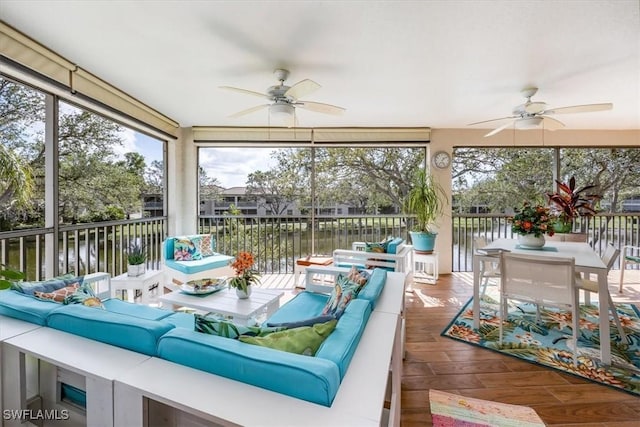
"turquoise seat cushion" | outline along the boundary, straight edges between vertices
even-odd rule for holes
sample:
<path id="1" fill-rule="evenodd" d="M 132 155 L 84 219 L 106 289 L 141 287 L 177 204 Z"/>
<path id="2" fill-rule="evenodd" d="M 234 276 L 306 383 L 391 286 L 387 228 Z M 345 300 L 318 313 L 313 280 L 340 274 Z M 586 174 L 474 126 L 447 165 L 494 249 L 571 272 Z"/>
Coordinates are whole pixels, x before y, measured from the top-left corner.
<path id="1" fill-rule="evenodd" d="M 158 345 L 158 356 L 163 359 L 214 374 L 301 399 L 326 406 L 330 406 L 340 385 L 340 374 L 338 366 L 333 362 L 324 358 L 306 356 L 254 345 L 214 335 L 204 334 L 182 328 L 175 328 L 161 338 Z"/>
<path id="2" fill-rule="evenodd" d="M 298 294 L 282 306 L 279 310 L 266 320 L 266 324 L 277 324 L 303 321 L 315 317 L 320 316 L 329 298 L 329 294 L 323 294 L 304 291 Z"/>
<path id="3" fill-rule="evenodd" d="M 157 344 L 160 337 L 176 326 L 162 320 L 150 320 L 75 304 L 60 306 L 48 314 L 46 326 L 70 333 L 151 356 L 156 356 Z"/>
<path id="4" fill-rule="evenodd" d="M 172 315 L 174 311 L 159 309 L 161 308 L 152 307 L 145 305 L 131 303 L 114 298 L 103 301 L 104 309 L 110 312 L 117 313 L 149 320 L 160 320 Z"/>
<path id="5" fill-rule="evenodd" d="M 398 246 L 402 244 L 405 240 L 401 238 L 394 238 L 387 243 L 387 248 L 386 253 L 393 254 L 397 254 Z"/>
<path id="6" fill-rule="evenodd" d="M 366 325 L 371 313 L 372 308 L 368 301 L 359 299 L 355 299 L 349 303 L 340 318 L 335 329 L 325 340 L 315 354 L 315 358 L 323 358 L 332 361 L 339 367 L 341 380 L 343 378 L 352 359 Z"/>
<path id="7" fill-rule="evenodd" d="M 166 267 L 179 271 L 185 274 L 193 274 L 203 272 L 209 270 L 228 266 L 229 264 L 234 258 L 228 255 L 216 254 L 199 260 L 181 261 L 176 261 L 172 259 L 166 259 L 165 264 Z"/>
<path id="8" fill-rule="evenodd" d="M 371 276 L 368 281 L 366 285 L 361 289 L 356 298 L 366 300 L 371 304 L 371 308 L 374 309 L 377 301 L 384 287 L 386 280 L 387 276 L 387 272 L 385 269 L 377 268 L 372 271 Z"/>
<path id="9" fill-rule="evenodd" d="M 169 316 L 164 318 L 163 321 L 167 322 L 177 327 L 184 328 L 191 330 L 194 330 L 195 324 L 195 316 L 193 313 L 179 312 L 174 312 Z"/>
<path id="10" fill-rule="evenodd" d="M 14 290 L 5 290 L 0 292 L 0 314 L 43 326 L 46 324 L 46 320 L 49 313 L 60 306 L 60 304 L 52 301 L 47 301 L 38 299 L 30 295 L 24 294 Z"/>

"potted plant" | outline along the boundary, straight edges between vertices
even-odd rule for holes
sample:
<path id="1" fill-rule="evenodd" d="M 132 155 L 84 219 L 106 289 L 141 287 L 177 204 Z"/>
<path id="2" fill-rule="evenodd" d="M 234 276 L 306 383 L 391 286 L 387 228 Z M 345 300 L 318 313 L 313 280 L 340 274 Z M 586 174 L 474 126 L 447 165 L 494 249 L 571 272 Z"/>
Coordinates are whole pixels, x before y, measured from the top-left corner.
<path id="1" fill-rule="evenodd" d="M 127 254 L 127 275 L 130 277 L 135 277 L 145 274 L 145 269 L 147 256 L 143 246 L 137 243 L 132 243 L 129 247 Z"/>
<path id="2" fill-rule="evenodd" d="M 414 227 L 410 232 L 412 243 L 416 252 L 428 254 L 432 253 L 435 246 L 436 233 L 432 230 L 432 227 L 441 215 L 446 202 L 446 195 L 444 190 L 440 184 L 424 169 L 417 169 L 413 178 L 412 185 L 403 203 L 403 210 L 405 214 L 414 215 L 415 219 Z"/>
<path id="3" fill-rule="evenodd" d="M 554 235 L 554 219 L 548 207 L 538 205 L 534 206 L 528 202 L 524 202 L 522 208 L 512 217 L 508 219 L 512 224 L 511 228 L 512 232 L 518 234 L 518 242 L 520 247 L 527 249 L 538 249 L 543 247 L 545 243 L 544 235 L 548 233 L 549 237 Z"/>
<path id="4" fill-rule="evenodd" d="M 241 300 L 249 297 L 251 293 L 251 286 L 256 283 L 259 283 L 259 276 L 258 271 L 254 270 L 252 267 L 254 263 L 254 256 L 249 252 L 239 252 L 237 255 L 235 260 L 231 263 L 231 267 L 235 270 L 236 276 L 232 277 L 229 282 L 229 286 L 236 289 L 236 294 Z"/>
<path id="5" fill-rule="evenodd" d="M 595 215 L 597 212 L 594 207 L 596 201 L 600 199 L 600 196 L 596 194 L 587 194 L 587 192 L 595 187 L 595 185 L 588 185 L 576 190 L 576 178 L 572 176 L 567 184 L 556 180 L 558 187 L 558 191 L 547 195 L 549 199 L 557 213 L 558 217 L 555 227 L 555 231 L 559 233 L 572 233 L 574 220 L 579 217 L 589 217 Z"/>

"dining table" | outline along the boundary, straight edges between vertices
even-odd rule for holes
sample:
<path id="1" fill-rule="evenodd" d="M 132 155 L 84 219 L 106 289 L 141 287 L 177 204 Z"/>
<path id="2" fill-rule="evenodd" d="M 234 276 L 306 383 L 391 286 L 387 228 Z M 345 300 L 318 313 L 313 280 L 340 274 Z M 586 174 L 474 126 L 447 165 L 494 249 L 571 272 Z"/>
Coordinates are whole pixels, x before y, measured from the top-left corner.
<path id="1" fill-rule="evenodd" d="M 574 259 L 576 272 L 588 276 L 592 274 L 597 276 L 598 287 L 599 317 L 600 356 L 602 364 L 611 365 L 611 350 L 609 313 L 607 267 L 599 256 L 589 244 L 581 242 L 565 242 L 557 241 L 547 242 L 542 248 L 536 249 L 521 248 L 516 239 L 501 238 L 494 241 L 474 253 L 473 258 L 473 327 L 478 330 L 480 323 L 480 290 L 481 272 L 480 267 L 482 262 L 487 261 L 499 262 L 500 251 L 509 251 L 514 253 L 530 255 L 531 257 L 544 256 Z"/>

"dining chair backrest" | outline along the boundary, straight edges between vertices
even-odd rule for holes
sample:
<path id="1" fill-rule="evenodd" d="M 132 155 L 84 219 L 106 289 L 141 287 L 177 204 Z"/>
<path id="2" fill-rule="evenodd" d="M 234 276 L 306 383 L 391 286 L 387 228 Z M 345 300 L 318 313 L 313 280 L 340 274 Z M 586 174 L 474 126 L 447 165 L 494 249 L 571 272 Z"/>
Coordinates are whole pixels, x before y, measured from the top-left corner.
<path id="1" fill-rule="evenodd" d="M 620 253 L 620 250 L 614 247 L 613 245 L 609 244 L 605 250 L 604 255 L 603 253 L 602 259 L 606 266 L 608 271 L 613 267 L 613 265 L 618 257 Z"/>
<path id="2" fill-rule="evenodd" d="M 479 249 L 484 248 L 486 245 L 487 247 L 487 242 L 485 238 L 483 237 L 477 237 L 475 238 L 474 239 L 474 247 L 476 250 Z"/>
<path id="3" fill-rule="evenodd" d="M 501 273 L 502 293 L 510 298 L 529 300 L 541 304 L 569 306 L 575 306 L 577 293 L 574 282 L 575 262 L 573 258 L 563 258 L 502 252 L 500 265 Z"/>

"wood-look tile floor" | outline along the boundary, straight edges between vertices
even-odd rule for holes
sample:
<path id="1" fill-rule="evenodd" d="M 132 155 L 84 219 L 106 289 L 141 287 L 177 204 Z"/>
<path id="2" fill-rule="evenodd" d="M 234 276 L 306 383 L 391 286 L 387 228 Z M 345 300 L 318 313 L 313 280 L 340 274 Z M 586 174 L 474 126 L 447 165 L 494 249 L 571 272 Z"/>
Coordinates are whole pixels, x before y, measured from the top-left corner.
<path id="1" fill-rule="evenodd" d="M 429 388 L 438 389 L 470 397 L 528 406 L 534 409 L 548 426 L 613 427 L 640 426 L 640 398 L 633 395 L 494 352 L 440 336 L 443 330 L 472 295 L 472 273 L 455 273 L 450 275 L 441 275 L 436 285 L 414 284 L 414 293 L 407 293 L 406 354 L 402 379 L 402 408 L 401 423 L 402 427 L 432 426 L 428 398 Z M 612 271 L 609 280 L 612 297 L 617 301 L 631 302 L 640 305 L 640 272 L 636 270 L 625 276 L 625 292 L 621 295 L 617 293 L 619 271 Z"/>

